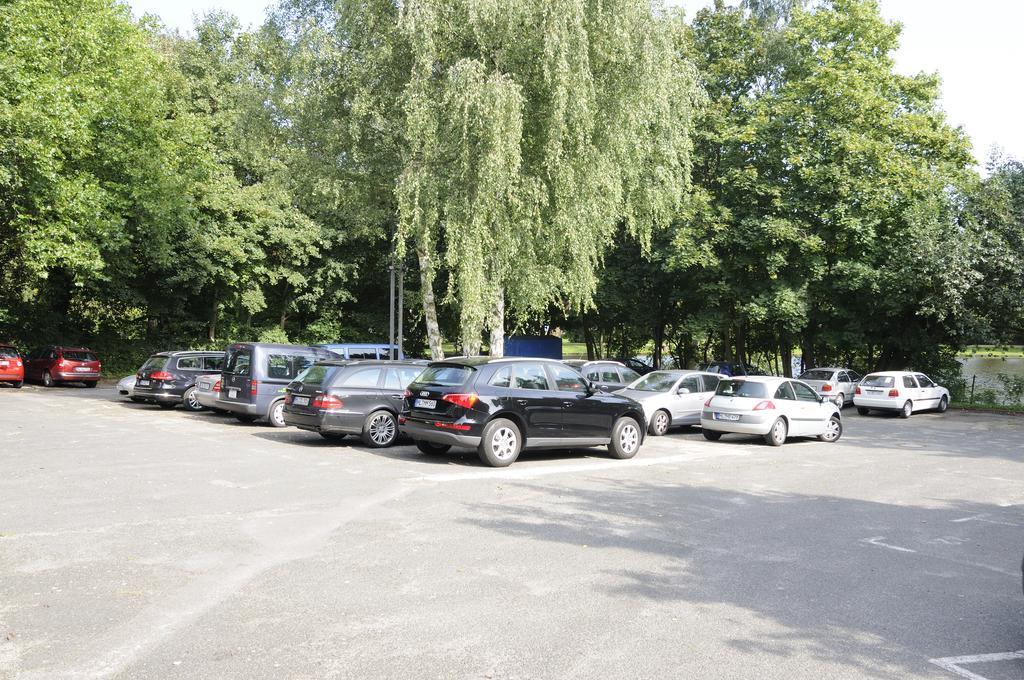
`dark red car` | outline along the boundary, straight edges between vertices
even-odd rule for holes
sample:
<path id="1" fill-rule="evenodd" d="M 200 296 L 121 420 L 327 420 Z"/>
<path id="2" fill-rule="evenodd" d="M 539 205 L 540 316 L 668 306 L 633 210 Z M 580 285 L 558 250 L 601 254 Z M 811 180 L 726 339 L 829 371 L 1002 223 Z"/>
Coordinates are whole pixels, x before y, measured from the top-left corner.
<path id="1" fill-rule="evenodd" d="M 25 379 L 38 381 L 48 388 L 62 382 L 82 382 L 89 388 L 95 387 L 101 377 L 102 365 L 96 353 L 86 348 L 47 346 L 32 353 L 25 359 Z"/>
<path id="2" fill-rule="evenodd" d="M 13 346 L 0 344 L 0 382 L 11 382 L 16 389 L 22 387 L 24 380 L 24 368 L 23 361 L 17 349 Z"/>

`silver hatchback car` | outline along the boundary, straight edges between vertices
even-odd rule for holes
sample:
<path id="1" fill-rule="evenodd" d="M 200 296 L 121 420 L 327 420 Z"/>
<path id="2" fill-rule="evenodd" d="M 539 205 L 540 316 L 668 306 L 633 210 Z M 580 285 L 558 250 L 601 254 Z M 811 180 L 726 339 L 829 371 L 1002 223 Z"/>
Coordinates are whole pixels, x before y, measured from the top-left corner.
<path id="1" fill-rule="evenodd" d="M 862 377 L 854 371 L 846 368 L 813 368 L 802 373 L 798 379 L 811 387 L 821 396 L 832 401 L 841 409 L 844 405 L 852 402 L 856 386 Z"/>

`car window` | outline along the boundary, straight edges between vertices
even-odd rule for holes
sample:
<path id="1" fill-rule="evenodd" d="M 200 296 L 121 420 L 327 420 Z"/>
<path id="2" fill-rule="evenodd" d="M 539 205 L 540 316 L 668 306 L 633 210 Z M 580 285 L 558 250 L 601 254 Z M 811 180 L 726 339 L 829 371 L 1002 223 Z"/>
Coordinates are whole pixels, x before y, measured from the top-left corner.
<path id="1" fill-rule="evenodd" d="M 704 391 L 706 392 L 715 391 L 720 381 L 720 377 L 713 375 L 703 375 L 701 376 L 704 386 Z"/>
<path id="2" fill-rule="evenodd" d="M 224 364 L 224 356 L 215 356 L 211 357 L 203 357 L 203 369 L 209 371 L 222 371 Z"/>
<path id="3" fill-rule="evenodd" d="M 830 370 L 820 369 L 814 369 L 803 372 L 799 377 L 800 380 L 829 381 L 832 379 L 834 372 Z"/>
<path id="4" fill-rule="evenodd" d="M 606 367 L 601 370 L 601 382 L 612 383 L 619 383 L 619 376 L 617 372 L 614 367 Z"/>
<path id="5" fill-rule="evenodd" d="M 473 369 L 467 367 L 454 365 L 434 365 L 426 368 L 422 373 L 415 381 L 418 384 L 426 386 L 460 386 L 466 383 L 473 372 Z"/>
<path id="6" fill-rule="evenodd" d="M 741 379 L 722 379 L 717 386 L 716 393 L 717 396 L 728 396 L 754 398 L 765 398 L 767 391 L 765 384 L 760 382 L 751 382 Z"/>
<path id="7" fill-rule="evenodd" d="M 621 375 L 623 384 L 628 384 L 640 378 L 640 374 L 633 370 L 627 367 L 620 367 L 618 370 Z"/>
<path id="8" fill-rule="evenodd" d="M 154 371 L 163 371 L 166 367 L 169 361 L 169 357 L 161 356 L 154 356 L 147 359 L 140 369 L 140 372 L 149 370 Z"/>
<path id="9" fill-rule="evenodd" d="M 517 364 L 514 369 L 512 384 L 513 388 L 518 389 L 548 390 L 549 386 L 546 374 L 542 365 L 536 364 Z M 575 373 L 570 368 L 565 368 L 565 370 Z"/>
<path id="10" fill-rule="evenodd" d="M 935 383 L 931 381 L 928 377 L 922 374 L 916 374 L 915 376 L 919 384 L 923 388 L 930 388 L 935 386 Z"/>
<path id="11" fill-rule="evenodd" d="M 695 375 L 691 375 L 684 378 L 680 383 L 678 389 L 680 390 L 685 389 L 689 391 L 689 393 L 697 393 L 701 391 L 701 385 L 699 377 Z"/>
<path id="12" fill-rule="evenodd" d="M 843 383 L 850 382 L 848 374 L 845 372 L 839 372 L 838 374 L 837 381 Z"/>
<path id="13" fill-rule="evenodd" d="M 789 382 L 782 382 L 777 389 L 773 398 L 783 400 L 788 400 L 795 401 L 796 397 Z"/>
<path id="14" fill-rule="evenodd" d="M 267 354 L 266 376 L 270 379 L 276 379 L 280 380 L 285 379 L 294 378 L 296 375 L 290 375 L 290 363 L 288 355 L 278 354 Z"/>
<path id="15" fill-rule="evenodd" d="M 371 388 L 377 386 L 381 375 L 381 368 L 377 367 L 371 367 L 356 370 L 343 378 L 341 385 L 350 388 Z"/>
<path id="16" fill-rule="evenodd" d="M 0 358 L 7 359 L 15 359 L 19 357 L 18 353 L 15 349 L 7 347 L 0 347 Z"/>
<path id="17" fill-rule="evenodd" d="M 850 380 L 850 382 L 854 382 L 854 383 L 858 382 L 861 378 L 860 374 L 857 373 L 853 371 L 849 371 L 848 373 Z"/>
<path id="18" fill-rule="evenodd" d="M 817 394 L 809 387 L 803 384 L 796 382 L 791 383 L 791 384 L 799 401 L 808 401 L 819 402 L 820 400 Z"/>
<path id="19" fill-rule="evenodd" d="M 601 382 L 601 375 L 599 370 L 595 368 L 592 368 L 587 371 L 586 375 L 587 379 L 593 382 Z"/>
<path id="20" fill-rule="evenodd" d="M 677 379 L 676 375 L 660 371 L 655 371 L 644 376 L 635 383 L 630 385 L 630 389 L 648 392 L 665 392 L 670 391 Z"/>
<path id="21" fill-rule="evenodd" d="M 893 376 L 869 375 L 862 380 L 862 384 L 867 387 L 875 387 L 890 388 L 894 386 L 894 380 Z"/>
<path id="22" fill-rule="evenodd" d="M 201 357 L 180 357 L 177 361 L 177 368 L 183 370 L 200 370 L 202 367 L 202 361 Z"/>
<path id="23" fill-rule="evenodd" d="M 97 361 L 98 359 L 97 355 L 93 352 L 89 351 L 64 351 L 62 356 L 66 359 L 71 361 L 88 362 Z"/>
<path id="24" fill-rule="evenodd" d="M 551 366 L 551 367 L 557 390 L 562 392 L 587 393 L 587 386 L 583 378 L 580 374 L 568 367 L 562 366 Z"/>
<path id="25" fill-rule="evenodd" d="M 385 388 L 398 390 L 404 389 L 416 379 L 420 372 L 418 369 L 409 367 L 400 367 L 396 368 L 388 368 L 385 377 Z"/>
<path id="26" fill-rule="evenodd" d="M 374 360 L 378 358 L 377 355 L 376 350 L 372 349 L 360 349 L 360 350 L 349 351 L 349 358 L 355 360 L 361 359 L 366 360 Z"/>
<path id="27" fill-rule="evenodd" d="M 251 367 L 251 351 L 247 349 L 231 349 L 228 353 L 225 372 L 242 376 L 249 376 Z"/>
<path id="28" fill-rule="evenodd" d="M 508 388 L 511 386 L 512 378 L 512 366 L 504 366 L 494 373 L 489 382 L 489 385 L 504 388 Z"/>
<path id="29" fill-rule="evenodd" d="M 334 366 L 324 365 L 316 365 L 316 364 L 303 371 L 296 377 L 296 381 L 300 381 L 305 385 L 322 385 L 331 377 L 338 368 Z"/>
<path id="30" fill-rule="evenodd" d="M 912 376 L 903 376 L 902 378 L 903 386 L 907 388 L 916 388 L 917 384 Z"/>

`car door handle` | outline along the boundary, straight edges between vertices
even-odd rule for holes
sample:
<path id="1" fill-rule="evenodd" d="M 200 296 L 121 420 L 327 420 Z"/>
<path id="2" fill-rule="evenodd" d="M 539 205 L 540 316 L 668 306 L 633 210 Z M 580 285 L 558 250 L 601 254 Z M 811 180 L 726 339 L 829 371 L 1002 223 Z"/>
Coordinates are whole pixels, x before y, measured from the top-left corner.
<path id="1" fill-rule="evenodd" d="M 564 405 L 562 406 L 568 407 L 572 406 L 574 402 L 569 400 L 563 400 L 562 404 Z"/>
<path id="2" fill-rule="evenodd" d="M 516 403 L 521 406 L 525 406 L 529 403 L 527 399 L 515 399 Z"/>
<path id="3" fill-rule="evenodd" d="M 393 394 L 389 397 L 396 400 L 400 400 L 404 399 L 404 395 L 402 394 Z"/>

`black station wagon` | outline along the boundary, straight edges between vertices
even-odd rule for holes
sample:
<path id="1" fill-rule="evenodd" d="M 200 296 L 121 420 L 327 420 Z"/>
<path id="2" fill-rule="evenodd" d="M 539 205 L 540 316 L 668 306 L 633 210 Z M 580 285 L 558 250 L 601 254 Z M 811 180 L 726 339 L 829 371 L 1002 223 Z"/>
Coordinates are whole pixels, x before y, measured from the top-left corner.
<path id="1" fill-rule="evenodd" d="M 400 423 L 400 430 L 413 439 L 420 450 L 426 453 L 443 453 L 453 446 L 476 449 L 481 460 L 489 466 L 504 467 L 515 461 L 523 449 L 567 448 L 606 445 L 614 458 L 632 458 L 641 447 L 646 429 L 642 407 L 630 398 L 601 391 L 574 369 L 556 360 L 475 357 L 453 359 L 432 363 L 408 388 Z"/>

